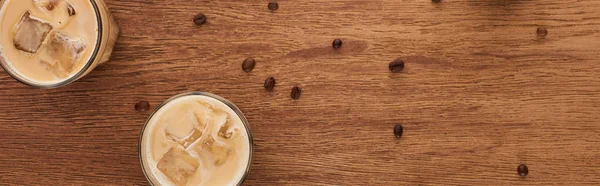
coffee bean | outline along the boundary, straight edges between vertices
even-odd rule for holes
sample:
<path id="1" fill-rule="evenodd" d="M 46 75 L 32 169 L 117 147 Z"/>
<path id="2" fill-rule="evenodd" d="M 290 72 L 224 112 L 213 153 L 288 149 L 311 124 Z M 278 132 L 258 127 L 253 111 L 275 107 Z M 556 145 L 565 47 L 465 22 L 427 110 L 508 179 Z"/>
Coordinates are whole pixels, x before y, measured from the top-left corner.
<path id="1" fill-rule="evenodd" d="M 256 64 L 255 60 L 252 58 L 248 58 L 243 62 L 242 67 L 243 71 L 248 72 L 252 71 Z"/>
<path id="2" fill-rule="evenodd" d="M 395 126 L 394 129 L 394 134 L 398 140 L 399 139 L 400 139 L 403 133 L 403 129 L 402 125 L 399 124 Z"/>
<path id="3" fill-rule="evenodd" d="M 145 101 L 139 101 L 139 102 L 135 104 L 134 108 L 136 111 L 140 111 L 141 112 L 149 110 L 150 105 L 149 102 Z"/>
<path id="4" fill-rule="evenodd" d="M 343 43 L 342 40 L 338 39 L 335 39 L 332 44 L 333 48 L 337 49 L 341 47 Z"/>
<path id="5" fill-rule="evenodd" d="M 273 11 L 277 10 L 279 6 L 278 7 L 278 3 L 274 1 L 272 1 L 268 3 L 268 9 L 272 11 Z"/>
<path id="6" fill-rule="evenodd" d="M 400 72 L 404 67 L 404 61 L 401 59 L 397 59 L 389 63 L 389 67 L 390 71 L 395 72 Z"/>
<path id="7" fill-rule="evenodd" d="M 543 37 L 547 35 L 548 33 L 547 29 L 543 27 L 541 27 L 537 29 L 537 34 L 538 36 L 542 36 Z"/>
<path id="8" fill-rule="evenodd" d="M 194 23 L 199 26 L 205 24 L 206 22 L 206 16 L 204 14 L 200 13 L 195 16 L 194 17 Z"/>
<path id="9" fill-rule="evenodd" d="M 522 164 L 520 165 L 519 165 L 517 170 L 519 175 L 524 177 L 525 176 L 529 175 L 528 174 L 528 169 L 527 165 L 523 164 Z"/>
<path id="10" fill-rule="evenodd" d="M 276 79 L 275 81 L 274 77 L 269 77 L 265 80 L 264 84 L 264 88 L 269 91 L 272 91 L 274 88 L 276 84 Z"/>
<path id="11" fill-rule="evenodd" d="M 292 89 L 291 94 L 291 98 L 295 100 L 299 99 L 301 94 L 301 88 L 297 86 L 294 86 Z"/>

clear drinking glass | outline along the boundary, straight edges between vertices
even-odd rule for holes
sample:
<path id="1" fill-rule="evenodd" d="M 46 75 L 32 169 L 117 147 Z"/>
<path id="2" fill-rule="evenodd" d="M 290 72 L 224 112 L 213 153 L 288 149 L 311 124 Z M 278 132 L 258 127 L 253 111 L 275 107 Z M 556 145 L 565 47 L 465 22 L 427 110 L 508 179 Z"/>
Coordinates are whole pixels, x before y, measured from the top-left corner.
<path id="1" fill-rule="evenodd" d="M 20 82 L 33 87 L 42 88 L 57 88 L 71 83 L 83 77 L 93 70 L 97 66 L 109 60 L 110 57 L 119 34 L 119 29 L 117 24 L 104 1 L 102 0 L 89 0 L 93 8 L 98 26 L 97 37 L 96 41 L 97 41 L 91 56 L 79 71 L 72 76 L 52 84 L 41 84 L 24 77 L 18 73 L 16 71 L 3 57 L 0 57 L 0 64 L 5 71 L 15 79 Z M 0 1 L 0 7 L 5 5 L 7 3 Z"/>
<path id="2" fill-rule="evenodd" d="M 143 144 L 145 135 L 146 127 L 151 120 L 154 115 L 164 106 L 170 102 L 175 100 L 181 98 L 188 96 L 194 96 L 198 95 L 213 98 L 223 103 L 233 110 L 238 116 L 241 120 L 247 132 L 249 146 L 248 161 L 243 175 L 236 185 L 240 186 L 244 182 L 249 172 L 252 163 L 253 149 L 253 140 L 252 133 L 250 129 L 249 124 L 247 120 L 241 111 L 231 102 L 219 96 L 210 93 L 202 92 L 188 92 L 190 93 L 185 93 L 174 96 L 165 101 L 156 108 L 150 115 L 142 128 L 140 135 L 138 146 L 139 156 L 139 160 L 144 174 L 146 178 L 151 185 L 159 185 L 159 183 L 155 177 L 151 172 L 150 168 L 148 164 L 144 162 L 145 155 L 144 152 L 145 145 Z"/>

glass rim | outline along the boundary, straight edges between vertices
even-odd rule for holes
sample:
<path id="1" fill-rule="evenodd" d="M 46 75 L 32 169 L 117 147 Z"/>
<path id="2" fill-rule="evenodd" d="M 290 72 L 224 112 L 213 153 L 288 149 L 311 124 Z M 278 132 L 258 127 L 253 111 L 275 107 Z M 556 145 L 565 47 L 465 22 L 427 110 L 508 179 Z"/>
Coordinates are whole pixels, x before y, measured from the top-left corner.
<path id="1" fill-rule="evenodd" d="M 240 179 L 237 184 L 237 186 L 241 186 L 246 179 L 249 173 L 252 164 L 253 154 L 253 138 L 251 130 L 249 124 L 247 120 L 239 108 L 234 104 L 230 101 L 224 98 L 214 94 L 206 92 L 196 91 L 191 92 L 182 93 L 169 98 L 156 107 L 153 112 L 149 115 L 142 128 L 140 134 L 138 141 L 138 157 L 144 175 L 149 184 L 154 186 L 155 185 L 152 181 L 148 175 L 153 173 L 146 171 L 144 161 L 142 157 L 142 145 L 144 133 L 148 124 L 152 118 L 162 107 L 171 102 L 180 98 L 191 96 L 204 96 L 212 98 L 223 103 L 235 112 L 238 116 L 242 122 L 246 130 L 248 138 L 249 146 L 249 156 L 243 176 Z"/>
<path id="2" fill-rule="evenodd" d="M 64 86 L 74 82 L 83 76 L 87 72 L 94 62 L 98 55 L 102 42 L 103 28 L 102 24 L 102 20 L 99 8 L 95 0 L 90 0 L 92 6 L 95 12 L 97 20 L 98 28 L 97 41 L 91 56 L 82 69 L 72 76 L 56 83 L 50 84 L 42 84 L 27 80 L 27 78 L 17 75 L 16 70 L 8 64 L 7 60 L 0 56 L 0 66 L 12 77 L 19 82 L 29 86 L 38 88 L 47 89 L 56 88 Z M 7 2 L 5 0 L 2 6 Z"/>

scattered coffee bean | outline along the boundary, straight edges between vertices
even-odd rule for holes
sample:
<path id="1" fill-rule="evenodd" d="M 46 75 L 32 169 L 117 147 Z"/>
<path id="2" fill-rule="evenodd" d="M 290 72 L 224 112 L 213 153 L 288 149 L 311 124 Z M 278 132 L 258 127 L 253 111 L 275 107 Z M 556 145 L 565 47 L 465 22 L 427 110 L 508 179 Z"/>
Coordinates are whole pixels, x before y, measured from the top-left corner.
<path id="1" fill-rule="evenodd" d="M 399 124 L 395 126 L 394 129 L 394 134 L 398 140 L 399 139 L 400 139 L 403 133 L 403 129 L 402 125 Z"/>
<path id="2" fill-rule="evenodd" d="M 343 43 L 342 40 L 338 39 L 335 39 L 332 44 L 333 48 L 338 49 L 339 47 L 340 49 Z"/>
<path id="3" fill-rule="evenodd" d="M 274 77 L 269 77 L 265 80 L 264 84 L 264 88 L 269 91 L 272 91 L 274 88 L 276 84 L 276 79 L 275 81 Z"/>
<path id="4" fill-rule="evenodd" d="M 297 86 L 294 86 L 292 89 L 291 94 L 291 98 L 295 100 L 299 99 L 301 94 L 301 88 Z"/>
<path id="5" fill-rule="evenodd" d="M 277 2 L 273 1 L 272 1 L 268 3 L 268 9 L 272 11 L 276 11 L 278 8 L 279 7 Z"/>
<path id="6" fill-rule="evenodd" d="M 397 59 L 389 63 L 389 67 L 390 71 L 395 72 L 400 72 L 404 67 L 404 61 L 401 59 Z"/>
<path id="7" fill-rule="evenodd" d="M 137 111 L 141 112 L 149 110 L 150 105 L 149 102 L 145 101 L 139 101 L 139 102 L 135 104 L 134 109 Z"/>
<path id="8" fill-rule="evenodd" d="M 528 169 L 527 165 L 523 164 L 522 164 L 520 165 L 519 165 L 517 170 L 519 175 L 524 177 L 525 176 L 529 175 L 528 174 Z"/>
<path id="9" fill-rule="evenodd" d="M 252 58 L 248 58 L 243 62 L 242 67 L 243 71 L 248 72 L 252 71 L 256 64 L 255 60 Z"/>
<path id="10" fill-rule="evenodd" d="M 194 23 L 199 26 L 205 24 L 206 22 L 206 16 L 204 14 L 200 13 L 195 16 L 194 17 Z"/>
<path id="11" fill-rule="evenodd" d="M 543 27 L 539 27 L 537 30 L 537 34 L 538 36 L 542 36 L 543 37 L 547 35 L 548 33 L 547 29 Z"/>

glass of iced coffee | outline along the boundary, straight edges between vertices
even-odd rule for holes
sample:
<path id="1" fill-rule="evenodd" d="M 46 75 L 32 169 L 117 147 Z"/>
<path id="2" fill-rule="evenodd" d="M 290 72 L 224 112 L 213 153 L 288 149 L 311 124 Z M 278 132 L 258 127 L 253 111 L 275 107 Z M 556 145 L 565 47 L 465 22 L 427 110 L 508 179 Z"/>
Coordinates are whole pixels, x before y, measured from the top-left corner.
<path id="1" fill-rule="evenodd" d="M 41 88 L 55 88 L 69 84 L 86 75 L 98 65 L 109 60 L 111 54 L 119 32 L 119 28 L 104 2 L 100 0 L 0 0 L 0 63 L 4 70 L 17 80 L 28 85 Z"/>
<path id="2" fill-rule="evenodd" d="M 253 151 L 252 136 L 247 120 L 237 107 L 225 99 L 212 94 L 200 92 L 193 92 L 178 95 L 164 102 L 153 112 L 142 129 L 139 142 L 139 156 L 144 174 L 151 185 L 169 186 L 171 185 L 186 186 L 242 185 L 250 169 Z"/>

